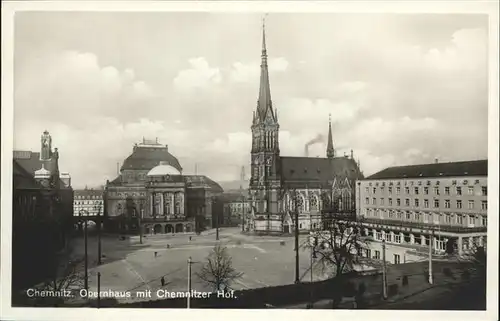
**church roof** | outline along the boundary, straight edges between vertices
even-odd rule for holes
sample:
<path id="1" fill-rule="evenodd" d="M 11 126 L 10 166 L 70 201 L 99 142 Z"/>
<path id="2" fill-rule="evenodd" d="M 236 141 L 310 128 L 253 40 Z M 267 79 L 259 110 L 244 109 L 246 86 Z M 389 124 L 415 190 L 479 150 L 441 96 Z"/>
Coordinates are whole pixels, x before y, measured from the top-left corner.
<path id="1" fill-rule="evenodd" d="M 487 176 L 488 170 L 488 160 L 477 160 L 475 161 L 464 161 L 458 162 L 438 163 L 414 165 L 390 167 L 383 170 L 368 177 L 367 179 L 391 179 L 414 178 L 446 177 L 478 176 Z"/>
<path id="2" fill-rule="evenodd" d="M 282 178 L 285 184 L 288 182 L 299 182 L 316 184 L 321 183 L 327 183 L 335 178 L 347 178 L 351 180 L 359 179 L 363 177 L 356 163 L 353 159 L 346 157 L 324 158 L 302 157 L 280 157 L 281 163 Z"/>
<path id="3" fill-rule="evenodd" d="M 178 159 L 168 152 L 168 148 L 164 146 L 152 147 L 144 147 L 135 147 L 133 153 L 126 158 L 120 170 L 150 170 L 157 166 L 162 160 L 177 169 L 179 171 L 183 171 Z"/>

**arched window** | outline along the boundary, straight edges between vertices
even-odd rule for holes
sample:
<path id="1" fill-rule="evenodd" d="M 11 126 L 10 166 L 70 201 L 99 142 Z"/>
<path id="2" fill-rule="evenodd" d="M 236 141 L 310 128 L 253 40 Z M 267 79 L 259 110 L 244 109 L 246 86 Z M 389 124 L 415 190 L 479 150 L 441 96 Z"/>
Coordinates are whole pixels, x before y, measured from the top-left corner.
<path id="1" fill-rule="evenodd" d="M 304 196 L 302 194 L 298 194 L 296 198 L 297 205 L 297 209 L 299 213 L 303 213 L 305 211 L 304 204 L 305 203 Z"/>
<path id="2" fill-rule="evenodd" d="M 311 195 L 309 199 L 309 202 L 310 210 L 318 210 L 318 199 L 316 195 Z"/>

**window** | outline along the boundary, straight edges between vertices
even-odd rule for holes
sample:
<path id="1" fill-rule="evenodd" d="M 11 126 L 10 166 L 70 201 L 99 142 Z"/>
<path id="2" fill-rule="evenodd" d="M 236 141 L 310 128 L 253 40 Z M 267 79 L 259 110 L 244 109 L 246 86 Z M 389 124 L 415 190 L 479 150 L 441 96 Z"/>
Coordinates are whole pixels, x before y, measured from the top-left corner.
<path id="1" fill-rule="evenodd" d="M 446 195 L 450 195 L 450 187 L 445 187 L 445 192 L 444 190 L 445 194 Z"/>
<path id="2" fill-rule="evenodd" d="M 400 255 L 396 254 L 394 254 L 394 264 L 400 264 Z"/>
<path id="3" fill-rule="evenodd" d="M 406 218 L 407 220 L 411 220 L 411 213 L 409 212 L 406 213 Z"/>
<path id="4" fill-rule="evenodd" d="M 487 217 L 486 216 L 482 216 L 482 224 L 483 226 L 487 226 Z"/>
<path id="5" fill-rule="evenodd" d="M 385 187 L 381 187 L 380 190 L 381 188 L 381 192 L 383 195 L 385 188 Z"/>
<path id="6" fill-rule="evenodd" d="M 376 194 L 376 187 L 373 187 L 373 194 Z"/>
<path id="7" fill-rule="evenodd" d="M 410 206 L 410 199 L 405 199 L 405 204 L 406 206 Z"/>
<path id="8" fill-rule="evenodd" d="M 485 186 L 481 187 L 482 191 L 482 195 L 485 196 L 487 196 L 487 188 L 488 187 Z"/>
<path id="9" fill-rule="evenodd" d="M 376 205 L 376 198 L 373 198 L 372 201 L 372 205 Z"/>
<path id="10" fill-rule="evenodd" d="M 380 198 L 380 205 L 384 205 L 384 198 Z"/>
<path id="11" fill-rule="evenodd" d="M 457 218 L 457 224 L 462 225 L 463 223 L 463 219 L 462 215 L 457 215 L 456 220 Z"/>
<path id="12" fill-rule="evenodd" d="M 401 243 L 401 236 L 399 235 L 395 235 L 394 238 L 394 242 L 397 243 Z"/>
<path id="13" fill-rule="evenodd" d="M 382 240 L 382 233 L 381 232 L 377 232 L 376 235 L 376 239 L 378 240 Z"/>
<path id="14" fill-rule="evenodd" d="M 468 203 L 468 209 L 474 209 L 474 201 L 473 200 L 469 200 Z"/>
<path id="15" fill-rule="evenodd" d="M 487 210 L 487 201 L 482 201 L 481 204 L 481 209 L 483 210 Z"/>
<path id="16" fill-rule="evenodd" d="M 414 187 L 414 193 L 417 195 L 419 195 L 419 187 Z"/>
<path id="17" fill-rule="evenodd" d="M 435 199 L 437 200 L 434 200 L 434 208 L 438 208 L 439 206 L 439 200 Z"/>
<path id="18" fill-rule="evenodd" d="M 406 194 L 410 194 L 410 188 L 409 187 L 405 187 L 405 192 Z"/>
<path id="19" fill-rule="evenodd" d="M 371 258 L 371 250 L 370 249 L 366 249 L 366 257 Z"/>
<path id="20" fill-rule="evenodd" d="M 456 194 L 458 195 L 462 195 L 462 188 L 459 186 L 457 186 L 456 189 Z"/>
<path id="21" fill-rule="evenodd" d="M 402 218 L 402 213 L 400 212 L 397 213 L 397 217 L 400 221 Z"/>
<path id="22" fill-rule="evenodd" d="M 415 219 L 416 221 L 420 221 L 420 213 L 415 213 Z"/>
<path id="23" fill-rule="evenodd" d="M 425 208 L 429 208 L 429 201 L 430 200 L 426 199 L 424 201 L 424 206 Z"/>
<path id="24" fill-rule="evenodd" d="M 369 198 L 367 197 L 366 196 L 365 203 L 366 204 L 368 205 L 369 203 Z"/>
<path id="25" fill-rule="evenodd" d="M 400 186 L 399 188 L 398 186 L 396 189 L 396 194 L 399 195 L 401 190 Z"/>
<path id="26" fill-rule="evenodd" d="M 474 223 L 475 220 L 475 217 L 472 215 L 470 215 L 469 218 L 469 223 L 470 225 L 474 225 L 475 221 Z"/>
<path id="27" fill-rule="evenodd" d="M 428 187 L 424 187 L 424 194 L 427 195 L 429 194 L 429 188 Z"/>
<path id="28" fill-rule="evenodd" d="M 392 195 L 393 189 L 392 187 L 388 187 L 388 191 L 390 195 L 391 193 Z"/>
<path id="29" fill-rule="evenodd" d="M 396 202 L 397 206 L 401 206 L 401 200 L 398 198 Z"/>
<path id="30" fill-rule="evenodd" d="M 469 195 L 473 195 L 474 193 L 474 187 L 473 186 L 469 186 L 468 189 L 468 193 Z"/>
<path id="31" fill-rule="evenodd" d="M 436 195 L 440 195 L 439 191 L 439 187 L 434 187 L 434 194 Z"/>
<path id="32" fill-rule="evenodd" d="M 445 200 L 445 208 L 450 208 L 450 200 Z"/>
<path id="33" fill-rule="evenodd" d="M 457 209 L 461 209 L 462 207 L 462 201 L 461 200 L 457 200 Z"/>
<path id="34" fill-rule="evenodd" d="M 388 199 L 389 205 L 390 206 L 392 206 L 393 205 L 392 198 L 390 198 Z"/>
<path id="35" fill-rule="evenodd" d="M 374 259 L 375 259 L 379 260 L 380 258 L 380 251 L 376 250 L 375 251 Z"/>
<path id="36" fill-rule="evenodd" d="M 390 233 L 386 233 L 385 236 L 387 242 L 391 242 L 393 241 L 392 238 L 392 234 Z"/>
<path id="37" fill-rule="evenodd" d="M 389 210 L 388 214 L 389 212 L 389 218 L 391 218 L 392 219 L 394 215 L 393 216 L 393 211 Z"/>
<path id="38" fill-rule="evenodd" d="M 448 214 L 446 214 L 445 217 L 445 222 L 449 224 L 451 223 L 451 216 Z"/>
<path id="39" fill-rule="evenodd" d="M 419 199 L 415 199 L 414 201 L 414 205 L 415 207 L 419 207 Z"/>
<path id="40" fill-rule="evenodd" d="M 365 187 L 365 191 L 368 195 L 369 191 L 369 187 Z"/>

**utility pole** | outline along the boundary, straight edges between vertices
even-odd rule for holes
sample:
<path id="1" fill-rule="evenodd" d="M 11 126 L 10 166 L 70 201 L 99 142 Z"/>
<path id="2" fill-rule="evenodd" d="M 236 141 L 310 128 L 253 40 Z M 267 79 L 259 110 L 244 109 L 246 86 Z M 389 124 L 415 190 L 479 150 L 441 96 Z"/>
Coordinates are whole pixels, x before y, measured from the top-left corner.
<path id="1" fill-rule="evenodd" d="M 387 299 L 387 280 L 386 261 L 386 245 L 385 240 L 386 239 L 382 240 L 382 250 L 383 258 L 382 256 L 383 262 L 383 296 L 384 300 Z"/>
<path id="2" fill-rule="evenodd" d="M 87 227 L 87 218 L 84 218 L 84 287 L 88 292 L 88 246 Z M 80 212 L 80 218 L 83 211 Z"/>
<path id="3" fill-rule="evenodd" d="M 219 216 L 220 214 L 217 210 L 216 217 L 216 240 L 219 241 Z M 212 207 L 213 209 L 213 206 Z"/>
<path id="4" fill-rule="evenodd" d="M 98 291 L 97 298 L 97 308 L 100 308 L 100 284 L 101 274 L 99 271 L 97 274 L 97 293 Z"/>
<path id="5" fill-rule="evenodd" d="M 191 285 L 191 270 L 192 260 L 190 256 L 188 259 L 188 287 L 187 304 L 187 309 L 190 309 L 190 303 Z"/>
<path id="6" fill-rule="evenodd" d="M 299 214 L 297 204 L 297 193 L 295 189 L 294 191 L 294 196 L 295 226 L 295 256 L 295 283 L 300 283 L 299 274 L 299 224 L 298 220 L 299 218 Z"/>
<path id="7" fill-rule="evenodd" d="M 433 280 L 432 261 L 432 254 L 434 238 L 434 231 L 433 229 L 432 234 L 430 234 L 429 245 L 429 263 L 428 280 L 429 284 L 433 285 Z"/>
<path id="8" fill-rule="evenodd" d="M 101 223 L 102 225 L 101 218 L 101 210 L 102 206 L 100 205 L 98 205 L 98 219 L 97 217 L 98 225 L 98 265 L 100 265 L 102 264 L 101 259 L 102 256 L 101 251 Z"/>
<path id="9" fill-rule="evenodd" d="M 139 222 L 140 244 L 143 244 L 143 236 L 142 221 L 144 209 L 143 208 L 141 204 L 141 206 L 139 218 Z"/>

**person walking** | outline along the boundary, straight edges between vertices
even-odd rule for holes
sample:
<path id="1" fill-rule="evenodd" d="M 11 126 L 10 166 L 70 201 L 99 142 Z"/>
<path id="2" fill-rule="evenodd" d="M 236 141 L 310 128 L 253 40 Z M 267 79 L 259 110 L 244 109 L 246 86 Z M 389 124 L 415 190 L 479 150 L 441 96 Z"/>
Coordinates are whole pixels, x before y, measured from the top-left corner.
<path id="1" fill-rule="evenodd" d="M 157 257 L 157 253 L 159 252 L 155 251 L 154 254 L 155 259 Z"/>
<path id="2" fill-rule="evenodd" d="M 161 278 L 161 286 L 164 287 L 165 285 L 165 280 L 163 276 Z"/>

